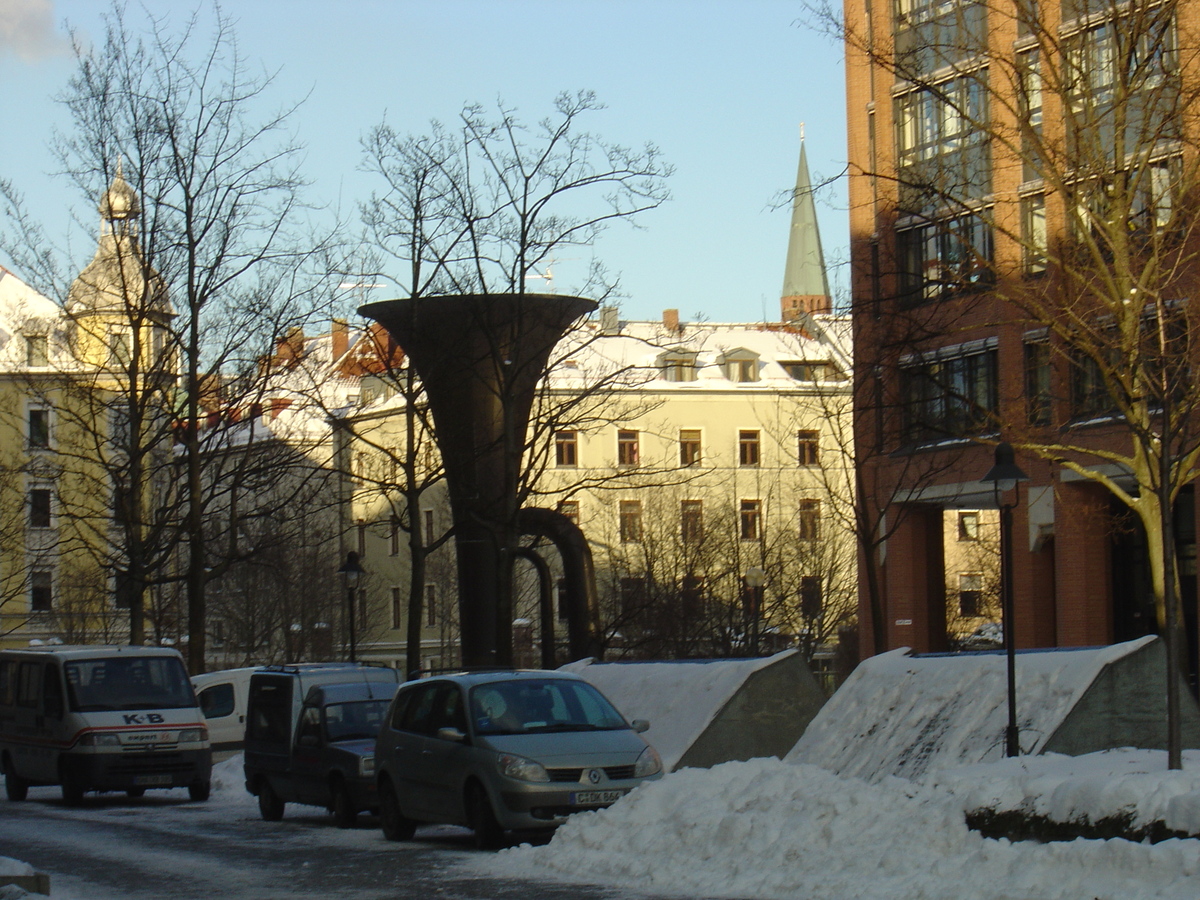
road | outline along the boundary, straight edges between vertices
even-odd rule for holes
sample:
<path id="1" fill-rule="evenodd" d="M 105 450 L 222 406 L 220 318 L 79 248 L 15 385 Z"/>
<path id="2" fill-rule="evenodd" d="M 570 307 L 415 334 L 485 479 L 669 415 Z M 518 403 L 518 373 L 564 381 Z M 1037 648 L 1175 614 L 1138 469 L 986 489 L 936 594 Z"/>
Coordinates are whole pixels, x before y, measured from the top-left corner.
<path id="1" fill-rule="evenodd" d="M 283 822 L 262 822 L 252 798 L 229 791 L 205 803 L 190 803 L 183 791 L 151 792 L 136 801 L 119 794 L 87 795 L 83 806 L 72 808 L 62 802 L 57 788 L 32 788 L 25 802 L 0 801 L 0 855 L 20 859 L 49 874 L 54 900 L 185 900 L 217 898 L 233 900 L 300 900 L 351 897 L 361 900 L 399 900 L 404 897 L 455 900 L 630 900 L 646 896 L 589 886 L 490 878 L 486 873 L 488 854 L 472 849 L 467 831 L 446 827 L 420 829 L 414 842 L 394 844 L 384 840 L 374 818 L 362 817 L 358 829 L 338 830 L 321 809 L 289 805 Z"/>

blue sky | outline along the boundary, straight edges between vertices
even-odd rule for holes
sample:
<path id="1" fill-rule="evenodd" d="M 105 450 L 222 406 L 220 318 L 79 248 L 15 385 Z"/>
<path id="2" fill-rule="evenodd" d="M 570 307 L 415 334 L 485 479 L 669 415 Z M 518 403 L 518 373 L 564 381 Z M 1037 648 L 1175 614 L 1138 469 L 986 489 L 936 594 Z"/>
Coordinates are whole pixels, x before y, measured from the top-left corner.
<path id="1" fill-rule="evenodd" d="M 464 102 L 504 100 L 533 121 L 548 113 L 558 92 L 592 89 L 609 108 L 590 119 L 590 130 L 632 146 L 653 141 L 677 170 L 670 182 L 672 202 L 642 217 L 640 231 L 616 225 L 594 251 L 622 280 L 625 316 L 656 319 L 666 307 L 714 321 L 777 320 L 789 222 L 788 210 L 771 208 L 794 182 L 802 121 L 814 181 L 841 175 L 846 156 L 842 49 L 804 25 L 802 4 L 790 0 L 339 0 L 228 0 L 222 7 L 233 19 L 244 56 L 279 74 L 270 97 L 280 105 L 308 97 L 293 120 L 298 139 L 306 145 L 313 200 L 350 213 L 374 185 L 358 168 L 360 135 L 385 118 L 401 131 L 424 132 L 431 118 L 452 121 Z M 53 177 L 45 147 L 53 124 L 64 119 L 53 99 L 75 67 L 65 45 L 64 22 L 99 38 L 103 0 L 0 0 L 0 115 L 5 124 L 0 149 L 0 175 L 14 181 L 55 240 L 68 241 L 80 266 L 91 256 L 95 236 L 72 226 L 71 210 L 90 224 L 94 200 L 73 195 L 64 180 Z M 839 179 L 818 201 L 822 238 L 835 292 L 844 290 L 848 233 L 844 179 Z M 143 8 L 178 18 L 191 7 L 182 0 L 148 0 L 130 6 L 128 20 L 140 22 Z M 587 260 L 567 258 L 556 263 L 555 288 L 564 291 L 582 274 Z M 380 287 L 369 298 L 382 300 L 394 293 Z"/>

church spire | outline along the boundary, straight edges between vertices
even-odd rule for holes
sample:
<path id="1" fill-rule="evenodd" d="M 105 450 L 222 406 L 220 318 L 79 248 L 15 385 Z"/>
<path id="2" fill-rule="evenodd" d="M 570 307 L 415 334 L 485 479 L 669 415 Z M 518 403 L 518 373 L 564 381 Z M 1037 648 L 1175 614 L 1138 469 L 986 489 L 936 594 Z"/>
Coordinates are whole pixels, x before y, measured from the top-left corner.
<path id="1" fill-rule="evenodd" d="M 782 321 L 794 322 L 804 314 L 829 313 L 832 306 L 828 280 L 821 244 L 804 143 L 803 125 L 801 125 L 801 148 L 793 202 L 790 232 L 781 300 Z"/>

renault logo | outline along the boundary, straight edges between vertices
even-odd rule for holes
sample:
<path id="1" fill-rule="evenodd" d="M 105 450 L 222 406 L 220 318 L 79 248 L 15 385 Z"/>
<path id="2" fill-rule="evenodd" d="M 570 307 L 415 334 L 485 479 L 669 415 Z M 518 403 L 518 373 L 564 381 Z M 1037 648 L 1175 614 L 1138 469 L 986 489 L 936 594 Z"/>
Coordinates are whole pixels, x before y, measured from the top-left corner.
<path id="1" fill-rule="evenodd" d="M 602 769 L 594 768 L 588 771 L 587 776 L 590 783 L 597 784 L 602 780 Z"/>

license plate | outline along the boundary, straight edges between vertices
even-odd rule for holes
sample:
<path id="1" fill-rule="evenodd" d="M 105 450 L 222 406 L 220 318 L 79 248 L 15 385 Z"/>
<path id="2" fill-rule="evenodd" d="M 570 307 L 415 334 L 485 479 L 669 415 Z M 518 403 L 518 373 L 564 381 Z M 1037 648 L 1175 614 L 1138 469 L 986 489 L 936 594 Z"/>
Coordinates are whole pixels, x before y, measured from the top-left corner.
<path id="1" fill-rule="evenodd" d="M 135 786 L 170 786 L 172 783 L 172 776 L 168 774 L 151 774 L 149 775 L 139 775 L 134 777 L 133 782 Z"/>
<path id="2" fill-rule="evenodd" d="M 604 791 L 583 791 L 571 793 L 570 798 L 571 805 L 587 806 L 596 805 L 604 805 L 615 803 L 626 793 L 622 790 L 606 790 Z"/>

